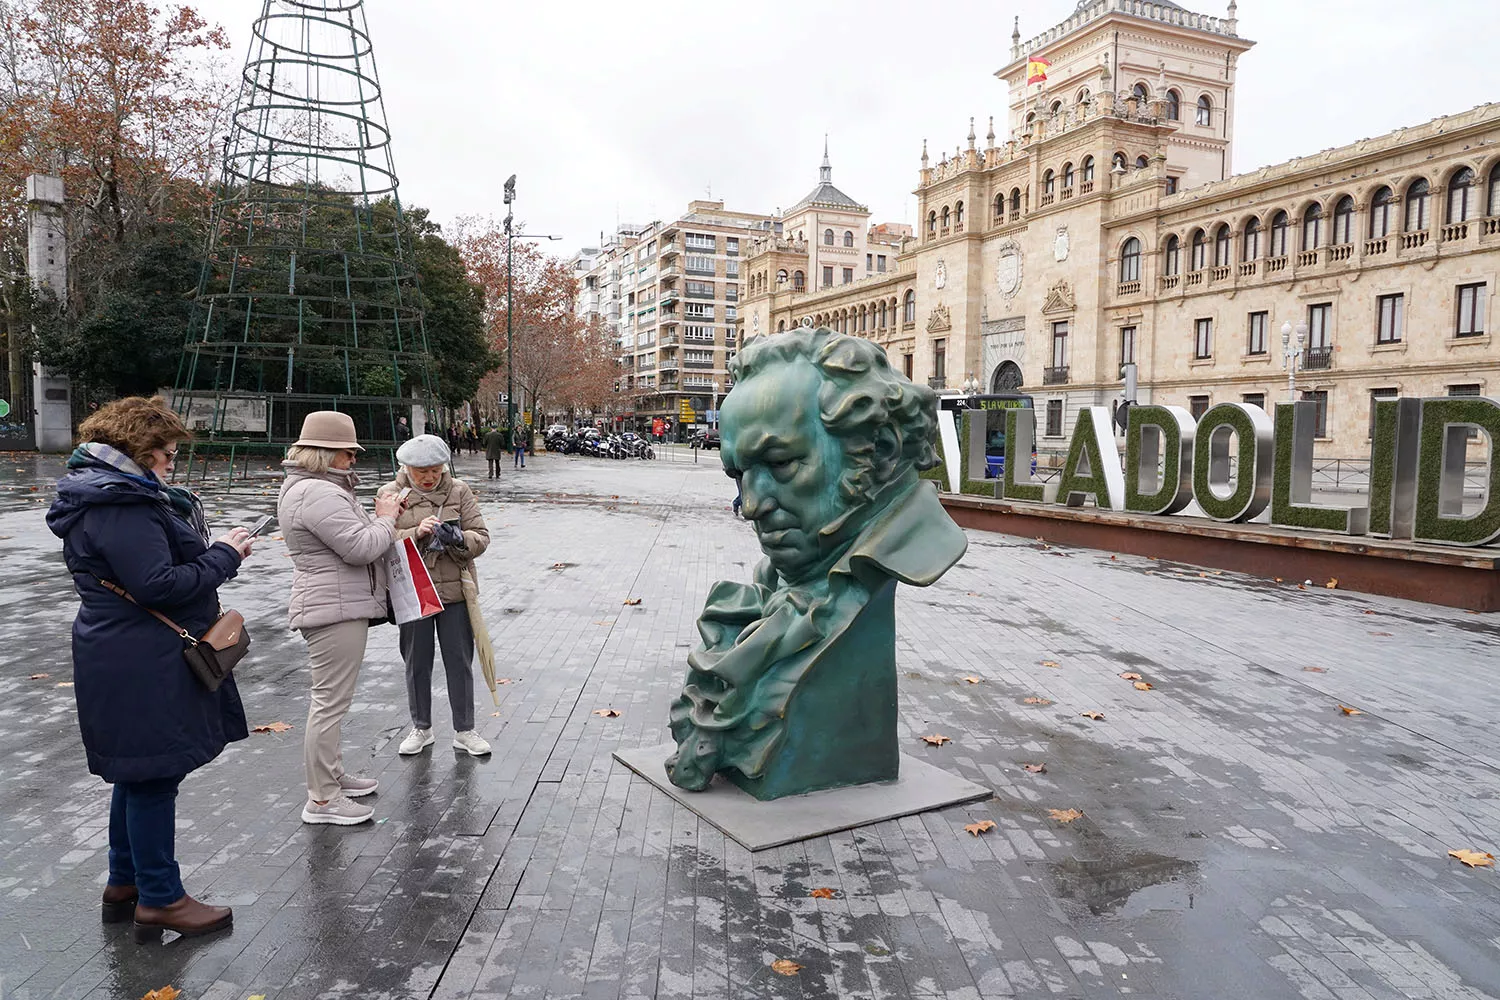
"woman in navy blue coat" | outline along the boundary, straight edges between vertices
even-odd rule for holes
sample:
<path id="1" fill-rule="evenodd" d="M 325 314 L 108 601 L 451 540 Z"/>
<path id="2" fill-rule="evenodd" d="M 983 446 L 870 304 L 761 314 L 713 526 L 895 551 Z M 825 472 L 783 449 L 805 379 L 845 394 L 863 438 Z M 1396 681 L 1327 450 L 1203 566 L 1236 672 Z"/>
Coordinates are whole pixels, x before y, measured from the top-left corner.
<path id="1" fill-rule="evenodd" d="M 183 890 L 174 849 L 175 798 L 183 776 L 217 757 L 227 743 L 248 737 L 244 711 L 232 677 L 211 693 L 197 679 L 183 658 L 183 639 L 144 608 L 158 611 L 199 637 L 217 620 L 219 586 L 233 577 L 252 547 L 248 533 L 240 527 L 210 544 L 200 501 L 189 491 L 162 482 L 173 466 L 177 445 L 191 434 L 161 400 L 134 397 L 109 403 L 85 421 L 79 432 L 85 443 L 74 452 L 47 517 L 48 527 L 63 540 L 65 561 L 82 602 L 73 628 L 74 688 L 81 732 L 90 771 L 114 785 L 110 819 L 109 880 L 103 896 L 103 917 L 108 923 L 134 917 L 137 939 L 145 942 L 168 928 L 189 937 L 230 927 L 232 911 L 196 901 Z M 126 590 L 140 606 L 103 587 L 106 580 Z"/>

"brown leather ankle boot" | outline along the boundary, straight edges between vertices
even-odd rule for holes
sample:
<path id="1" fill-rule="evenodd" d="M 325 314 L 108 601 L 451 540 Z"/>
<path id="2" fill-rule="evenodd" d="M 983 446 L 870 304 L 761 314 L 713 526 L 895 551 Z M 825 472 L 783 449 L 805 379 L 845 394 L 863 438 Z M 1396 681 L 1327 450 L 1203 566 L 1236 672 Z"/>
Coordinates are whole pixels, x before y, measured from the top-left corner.
<path id="1" fill-rule="evenodd" d="M 208 934 L 232 927 L 232 910 L 228 907 L 210 906 L 185 895 L 180 899 L 166 907 L 136 906 L 134 927 L 136 940 L 141 943 L 159 939 L 163 931 L 172 930 L 186 938 Z"/>
<path id="2" fill-rule="evenodd" d="M 119 923 L 131 918 L 135 912 L 138 895 L 136 887 L 132 885 L 106 885 L 102 897 L 102 919 L 104 923 Z"/>

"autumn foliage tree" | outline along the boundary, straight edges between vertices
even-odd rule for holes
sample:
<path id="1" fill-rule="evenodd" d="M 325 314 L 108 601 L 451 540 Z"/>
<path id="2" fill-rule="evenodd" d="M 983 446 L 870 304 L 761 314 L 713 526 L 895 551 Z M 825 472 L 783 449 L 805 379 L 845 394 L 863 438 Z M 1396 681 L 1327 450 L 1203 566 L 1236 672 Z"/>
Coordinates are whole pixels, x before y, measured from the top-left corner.
<path id="1" fill-rule="evenodd" d="M 598 325 L 585 325 L 573 310 L 577 283 L 562 261 L 544 254 L 529 241 L 517 238 L 511 250 L 510 264 L 514 299 L 510 323 L 512 342 L 507 352 L 507 277 L 506 234 L 495 220 L 470 218 L 459 221 L 455 242 L 467 265 L 471 279 L 484 289 L 486 324 L 499 365 L 480 385 L 485 397 L 493 399 L 506 390 L 508 362 L 514 366 L 510 374 L 516 391 L 534 412 L 534 421 L 540 421 L 542 413 L 607 414 L 615 402 L 616 350 Z"/>

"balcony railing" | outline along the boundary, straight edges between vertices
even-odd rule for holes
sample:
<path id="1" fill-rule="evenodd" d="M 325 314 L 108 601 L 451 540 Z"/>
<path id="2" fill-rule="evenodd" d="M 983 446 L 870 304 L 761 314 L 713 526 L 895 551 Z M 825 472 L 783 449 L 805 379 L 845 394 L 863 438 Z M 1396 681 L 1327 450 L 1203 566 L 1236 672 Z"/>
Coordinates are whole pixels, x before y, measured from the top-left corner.
<path id="1" fill-rule="evenodd" d="M 1204 278 L 1204 272 L 1200 270 L 1189 272 L 1185 277 L 1185 284 L 1188 286 L 1195 286 L 1201 284 Z"/>
<path id="2" fill-rule="evenodd" d="M 1079 188 L 1080 195 L 1086 195 L 1093 192 L 1095 186 L 1095 182 L 1091 180 L 1087 180 L 1080 183 Z"/>
<path id="3" fill-rule="evenodd" d="M 1296 266 L 1300 267 L 1316 265 L 1318 261 L 1318 251 L 1315 249 L 1297 252 Z"/>
<path id="4" fill-rule="evenodd" d="M 1119 282 L 1117 289 L 1117 294 L 1122 295 L 1138 294 L 1141 290 L 1141 282 L 1137 280 Z"/>
<path id="5" fill-rule="evenodd" d="M 1442 231 L 1442 241 L 1447 242 L 1466 239 L 1470 230 L 1466 221 L 1445 226 Z"/>
<path id="6" fill-rule="evenodd" d="M 711 300 L 715 298 L 715 294 L 712 290 L 702 291 L 688 289 L 685 294 L 687 298 L 694 299 L 706 299 Z"/>
<path id="7" fill-rule="evenodd" d="M 1402 234 L 1401 241 L 1402 249 L 1414 249 L 1424 246 L 1428 242 L 1429 234 L 1426 230 Z"/>
<path id="8" fill-rule="evenodd" d="M 1043 369 L 1043 385 L 1060 385 L 1069 383 L 1069 366 L 1052 366 Z"/>
<path id="9" fill-rule="evenodd" d="M 1288 258 L 1285 254 L 1268 258 L 1266 262 L 1266 270 L 1268 274 L 1279 272 L 1286 269 L 1288 262 Z"/>
<path id="10" fill-rule="evenodd" d="M 1227 279 L 1230 273 L 1230 267 L 1227 265 L 1216 265 L 1211 269 L 1210 276 L 1210 280 L 1216 282 Z"/>
<path id="11" fill-rule="evenodd" d="M 946 375 L 936 375 L 929 377 L 928 382 L 929 388 L 940 391 L 946 389 Z"/>
<path id="12" fill-rule="evenodd" d="M 1238 267 L 1238 274 L 1241 276 L 1252 276 L 1256 274 L 1258 265 L 1258 261 L 1254 260 L 1248 260 L 1240 263 Z"/>
<path id="13" fill-rule="evenodd" d="M 1482 219 L 1483 233 L 1486 235 L 1494 235 L 1500 232 L 1500 216 Z"/>
<path id="14" fill-rule="evenodd" d="M 674 303 L 678 301 L 680 297 L 678 290 L 674 288 L 669 288 L 662 291 L 658 301 L 660 305 L 664 306 L 670 303 Z"/>
<path id="15" fill-rule="evenodd" d="M 1352 244 L 1342 244 L 1329 247 L 1329 257 L 1330 261 L 1342 261 L 1347 260 L 1352 256 L 1353 250 Z"/>
<path id="16" fill-rule="evenodd" d="M 1325 347 L 1309 347 L 1304 352 L 1302 366 L 1304 370 L 1329 370 L 1332 365 L 1333 350 L 1331 346 Z"/>
<path id="17" fill-rule="evenodd" d="M 710 370 L 714 369 L 717 364 L 712 360 L 685 359 L 682 363 L 684 368 L 695 369 L 706 369 Z"/>
<path id="18" fill-rule="evenodd" d="M 669 357 L 660 361 L 658 367 L 660 371 L 665 372 L 675 370 L 679 368 L 679 363 L 677 358 L 673 357 Z"/>
<path id="19" fill-rule="evenodd" d="M 1160 278 L 1160 285 L 1163 290 L 1175 288 L 1181 283 L 1181 276 L 1174 274 L 1172 275 L 1162 275 Z"/>
<path id="20" fill-rule="evenodd" d="M 1388 239 L 1384 237 L 1379 238 L 1373 238 L 1366 241 L 1364 247 L 1364 251 L 1365 255 L 1378 255 L 1386 253 L 1388 249 Z"/>
<path id="21" fill-rule="evenodd" d="M 1055 200 L 1055 194 L 1051 193 L 1043 193 L 1038 204 L 1042 207 L 1050 206 Z"/>

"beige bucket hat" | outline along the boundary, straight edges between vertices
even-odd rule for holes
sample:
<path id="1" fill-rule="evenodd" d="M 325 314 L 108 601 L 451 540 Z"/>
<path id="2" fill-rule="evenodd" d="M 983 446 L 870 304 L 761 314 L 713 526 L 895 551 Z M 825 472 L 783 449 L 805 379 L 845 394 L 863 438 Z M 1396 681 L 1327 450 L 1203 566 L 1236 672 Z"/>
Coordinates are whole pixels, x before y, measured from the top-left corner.
<path id="1" fill-rule="evenodd" d="M 336 411 L 313 411 L 305 417 L 299 438 L 293 446 L 326 448 L 330 449 L 364 451 L 363 447 L 357 442 L 355 425 L 350 415 Z"/>

